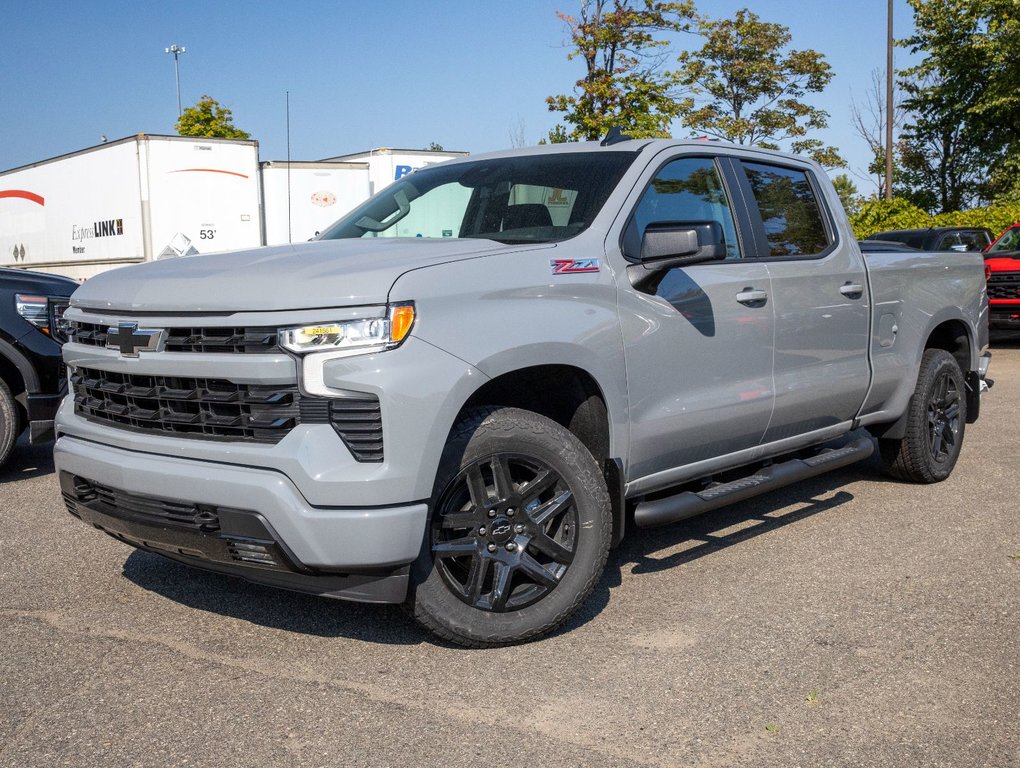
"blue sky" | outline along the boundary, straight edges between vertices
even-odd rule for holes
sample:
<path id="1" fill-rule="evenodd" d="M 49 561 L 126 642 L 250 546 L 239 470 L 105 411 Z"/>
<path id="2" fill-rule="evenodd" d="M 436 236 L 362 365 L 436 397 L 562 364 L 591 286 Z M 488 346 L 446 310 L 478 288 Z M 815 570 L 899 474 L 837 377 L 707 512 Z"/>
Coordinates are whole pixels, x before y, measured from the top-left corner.
<path id="1" fill-rule="evenodd" d="M 566 60 L 568 36 L 555 11 L 576 12 L 577 0 L 439 0 L 307 1 L 300 3 L 177 0 L 171 3 L 73 2 L 0 0 L 4 31 L 0 70 L 3 118 L 0 122 L 0 169 L 7 169 L 99 143 L 101 134 L 112 140 L 137 133 L 172 133 L 177 112 L 173 57 L 163 52 L 173 42 L 188 48 L 180 61 L 182 100 L 186 106 L 208 93 L 234 111 L 235 123 L 259 140 L 262 160 L 286 158 L 285 91 L 290 91 L 292 158 L 310 160 L 378 147 L 423 148 L 431 142 L 474 153 L 511 146 L 510 132 L 522 127 L 528 143 L 536 143 L 560 117 L 546 110 L 544 96 L 567 91 L 581 75 L 581 63 Z M 811 47 L 825 54 L 836 75 L 826 92 L 812 101 L 830 113 L 830 129 L 819 137 L 837 146 L 855 169 L 867 164 L 866 147 L 850 130 L 850 93 L 862 99 L 874 68 L 884 68 L 886 0 L 859 0 L 853 3 L 782 0 L 696 0 L 700 12 L 713 17 L 729 16 L 742 6 L 791 28 L 794 47 Z M 895 22 L 897 37 L 908 33 L 912 15 L 903 0 L 896 0 Z M 906 64 L 907 54 L 900 49 L 896 66 Z M 862 192 L 872 192 L 867 183 L 857 180 Z M 696 37 L 680 40 L 694 47 Z"/>

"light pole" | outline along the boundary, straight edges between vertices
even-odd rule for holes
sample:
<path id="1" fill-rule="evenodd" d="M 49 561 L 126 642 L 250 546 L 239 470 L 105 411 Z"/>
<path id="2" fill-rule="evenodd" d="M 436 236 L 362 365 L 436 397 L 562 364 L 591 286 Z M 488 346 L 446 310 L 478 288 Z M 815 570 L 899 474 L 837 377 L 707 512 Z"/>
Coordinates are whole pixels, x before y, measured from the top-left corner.
<path id="1" fill-rule="evenodd" d="M 169 54 L 173 54 L 175 62 L 175 70 L 178 110 L 179 118 L 182 116 L 180 89 L 179 68 L 179 55 L 186 53 L 186 48 L 177 44 L 173 44 L 165 49 L 165 53 Z"/>
<path id="2" fill-rule="evenodd" d="M 885 200 L 892 200 L 893 148 L 892 146 L 894 110 L 893 97 L 893 49 L 894 45 L 893 28 L 893 0 L 888 0 L 887 41 L 887 72 L 886 95 L 885 156 Z"/>

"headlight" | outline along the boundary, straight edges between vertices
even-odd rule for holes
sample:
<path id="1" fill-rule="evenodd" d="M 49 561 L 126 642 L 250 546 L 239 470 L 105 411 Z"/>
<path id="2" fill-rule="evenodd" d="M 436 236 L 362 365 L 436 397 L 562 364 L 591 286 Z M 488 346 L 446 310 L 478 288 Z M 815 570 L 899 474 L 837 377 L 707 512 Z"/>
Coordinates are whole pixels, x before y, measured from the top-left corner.
<path id="1" fill-rule="evenodd" d="M 15 306 L 17 313 L 44 333 L 51 336 L 60 342 L 66 341 L 67 322 L 63 320 L 63 313 L 68 307 L 68 298 L 61 296 L 49 296 L 22 294 L 15 294 Z"/>
<path id="2" fill-rule="evenodd" d="M 280 345 L 289 351 L 300 354 L 351 350 L 351 354 L 380 351 L 398 346 L 407 336 L 414 322 L 415 312 L 413 303 L 389 304 L 386 316 L 382 317 L 321 323 L 294 328 L 280 329 Z"/>

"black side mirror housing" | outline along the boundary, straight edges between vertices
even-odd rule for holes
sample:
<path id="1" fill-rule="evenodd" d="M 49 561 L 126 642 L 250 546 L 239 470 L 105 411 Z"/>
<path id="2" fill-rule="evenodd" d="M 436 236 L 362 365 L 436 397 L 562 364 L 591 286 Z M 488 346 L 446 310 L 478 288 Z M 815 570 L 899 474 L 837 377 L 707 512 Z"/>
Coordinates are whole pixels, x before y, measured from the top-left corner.
<path id="1" fill-rule="evenodd" d="M 654 222 L 647 225 L 641 239 L 639 256 L 640 262 L 628 268 L 632 284 L 639 289 L 649 288 L 651 282 L 657 283 L 665 271 L 672 268 L 725 259 L 727 254 L 722 226 L 718 221 L 687 221 L 683 222 Z"/>
<path id="2" fill-rule="evenodd" d="M 721 224 L 715 221 L 692 221 L 690 222 L 653 222 L 646 227 L 641 243 L 640 260 L 647 267 L 664 268 L 726 258 L 726 252 Z M 668 262 L 668 266 L 664 266 L 662 262 Z"/>

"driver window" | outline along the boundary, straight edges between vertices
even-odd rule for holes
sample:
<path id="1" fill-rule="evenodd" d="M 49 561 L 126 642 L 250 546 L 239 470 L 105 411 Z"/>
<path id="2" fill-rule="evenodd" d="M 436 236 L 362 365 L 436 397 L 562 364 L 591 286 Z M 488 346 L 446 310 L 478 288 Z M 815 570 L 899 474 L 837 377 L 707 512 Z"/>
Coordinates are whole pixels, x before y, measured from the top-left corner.
<path id="1" fill-rule="evenodd" d="M 726 260 L 740 259 L 734 221 L 719 173 L 713 160 L 706 158 L 682 158 L 670 162 L 659 171 L 644 193 L 635 211 L 633 223 L 637 228 L 638 239 L 642 236 L 647 225 L 654 222 L 674 222 L 717 221 L 722 227 L 727 254 Z"/>

